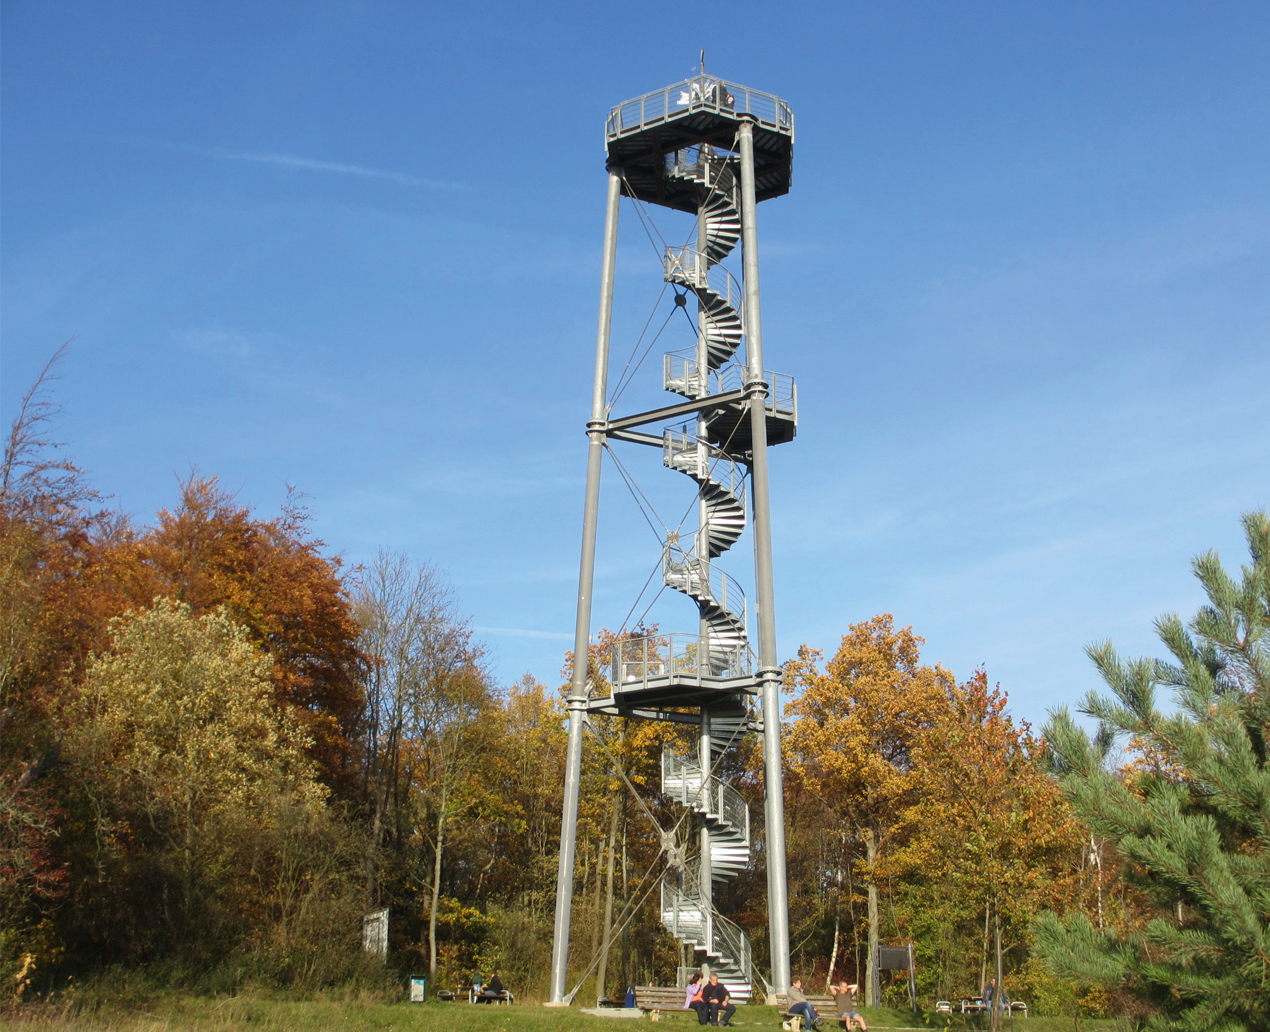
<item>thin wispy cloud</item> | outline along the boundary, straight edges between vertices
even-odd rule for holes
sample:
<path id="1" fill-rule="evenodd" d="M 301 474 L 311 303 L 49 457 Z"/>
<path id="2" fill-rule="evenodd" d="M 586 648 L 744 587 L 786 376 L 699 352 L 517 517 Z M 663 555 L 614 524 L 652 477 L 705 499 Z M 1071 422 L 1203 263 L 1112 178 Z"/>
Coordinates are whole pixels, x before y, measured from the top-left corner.
<path id="1" fill-rule="evenodd" d="M 251 162 L 307 170 L 352 175 L 398 183 L 402 185 L 438 189 L 458 189 L 461 185 L 417 177 L 405 173 L 376 169 L 358 165 L 321 161 L 302 157 L 278 154 L 230 151 L 217 148 L 207 148 L 203 151 L 209 156 L 225 160 Z"/>
<path id="2" fill-rule="evenodd" d="M 428 179 L 401 172 L 373 168 L 355 164 L 325 161 L 300 156 L 266 152 L 241 151 L 223 148 L 179 144 L 134 138 L 125 141 L 136 145 L 230 161 L 246 162 L 285 168 L 353 176 L 395 183 L 405 186 L 444 190 L 463 189 L 463 184 Z"/>
<path id="3" fill-rule="evenodd" d="M 523 638 L 561 640 L 573 640 L 575 634 L 566 632 L 553 632 L 514 628 L 506 628 L 482 626 L 478 626 L 474 628 L 479 632 L 501 636 Z"/>

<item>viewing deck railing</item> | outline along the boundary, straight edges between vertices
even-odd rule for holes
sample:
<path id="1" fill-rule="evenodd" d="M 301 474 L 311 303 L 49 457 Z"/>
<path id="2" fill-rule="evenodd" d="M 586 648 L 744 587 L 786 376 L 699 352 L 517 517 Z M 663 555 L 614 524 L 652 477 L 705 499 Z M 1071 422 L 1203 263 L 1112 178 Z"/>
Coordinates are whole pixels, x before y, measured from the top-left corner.
<path id="1" fill-rule="evenodd" d="M 666 390 L 694 396 L 699 386 L 698 369 L 694 348 L 664 354 L 664 386 Z M 763 378 L 770 384 L 766 407 L 768 412 L 797 421 L 797 391 L 794 377 L 765 369 Z M 707 373 L 707 396 L 739 390 L 745 386 L 746 368 L 738 362 L 731 362 L 719 369 Z"/>
<path id="2" fill-rule="evenodd" d="M 707 636 L 681 632 L 620 641 L 612 646 L 610 664 L 612 689 L 616 692 L 637 690 L 668 681 L 700 683 L 705 678 L 730 678 L 750 676 L 753 668 L 753 654 L 747 645 L 734 643 L 724 644 Z"/>
<path id="3" fill-rule="evenodd" d="M 606 123 L 606 140 L 612 140 L 697 111 L 710 111 L 715 113 L 752 116 L 758 124 L 779 132 L 793 134 L 794 123 L 792 112 L 788 104 L 776 96 L 710 76 L 698 76 L 627 101 L 612 109 Z"/>

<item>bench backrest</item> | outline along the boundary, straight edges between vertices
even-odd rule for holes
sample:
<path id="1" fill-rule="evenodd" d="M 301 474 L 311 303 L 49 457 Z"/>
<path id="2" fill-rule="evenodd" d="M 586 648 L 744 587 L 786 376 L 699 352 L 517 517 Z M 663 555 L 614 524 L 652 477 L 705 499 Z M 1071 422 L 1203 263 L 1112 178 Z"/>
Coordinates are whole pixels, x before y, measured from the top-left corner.
<path id="1" fill-rule="evenodd" d="M 805 994 L 808 1000 L 819 1013 L 832 1011 L 835 1006 L 834 997 L 827 995 Z M 788 1005 L 788 998 L 786 994 L 776 994 L 777 1005 L 784 1011 Z"/>
<path id="2" fill-rule="evenodd" d="M 643 1009 L 679 1009 L 683 1007 L 686 990 L 673 987 L 636 987 L 635 992 L 637 1006 Z"/>

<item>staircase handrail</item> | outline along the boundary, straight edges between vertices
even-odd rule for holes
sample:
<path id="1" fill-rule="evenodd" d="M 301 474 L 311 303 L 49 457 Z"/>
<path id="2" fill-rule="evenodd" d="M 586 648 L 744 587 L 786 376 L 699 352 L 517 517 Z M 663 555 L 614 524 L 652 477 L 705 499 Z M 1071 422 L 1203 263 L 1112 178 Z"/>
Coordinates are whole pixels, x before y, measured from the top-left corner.
<path id="1" fill-rule="evenodd" d="M 703 174 L 707 188 L 729 194 L 735 187 L 736 177 L 730 164 L 733 157 L 726 152 L 721 152 L 709 145 L 698 144 L 668 153 L 665 157 L 665 169 L 670 174 L 687 178 L 694 178 Z M 709 147 L 709 153 L 702 154 L 703 147 Z"/>
<path id="2" fill-rule="evenodd" d="M 729 612 L 739 621 L 743 635 L 748 627 L 747 619 L 748 613 L 746 595 L 740 584 L 730 575 L 709 561 L 686 552 L 679 546 L 665 543 L 663 557 L 663 574 L 668 584 L 670 578 L 683 570 L 688 579 L 688 587 L 696 586 L 697 591 L 723 609 Z"/>
<path id="3" fill-rule="evenodd" d="M 697 289 L 706 288 L 724 300 L 743 321 L 744 315 L 742 304 L 743 296 L 739 281 L 720 264 L 711 261 L 708 256 L 692 247 L 666 247 L 663 261 L 665 278 L 672 281 L 675 274 L 679 273 Z"/>
<path id="4" fill-rule="evenodd" d="M 750 812 L 748 804 L 737 789 L 716 776 L 709 776 L 703 790 L 703 771 L 699 761 L 694 754 L 680 752 L 670 745 L 665 745 L 662 752 L 662 791 L 680 804 L 711 815 L 720 822 L 729 826 L 742 837 L 745 844 L 750 845 Z M 678 789 L 666 787 L 678 782 Z"/>
<path id="5" fill-rule="evenodd" d="M 663 436 L 663 462 L 674 469 L 675 460 L 682 455 L 692 453 L 697 456 L 696 473 L 699 479 L 709 479 L 727 490 L 741 505 L 745 506 L 745 473 L 740 471 L 738 464 L 718 447 L 700 439 L 688 429 L 693 423 L 665 429 Z"/>

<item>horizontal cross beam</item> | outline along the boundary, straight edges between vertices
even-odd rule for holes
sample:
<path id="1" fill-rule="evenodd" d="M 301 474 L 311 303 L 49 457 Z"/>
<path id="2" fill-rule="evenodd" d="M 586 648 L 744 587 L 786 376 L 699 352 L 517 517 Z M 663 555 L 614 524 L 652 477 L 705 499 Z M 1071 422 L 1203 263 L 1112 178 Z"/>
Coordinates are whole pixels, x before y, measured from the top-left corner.
<path id="1" fill-rule="evenodd" d="M 700 725 L 702 720 L 699 714 L 686 713 L 657 709 L 634 708 L 622 707 L 615 705 L 597 705 L 593 703 L 587 705 L 587 713 L 630 717 L 667 722 Z"/>
<path id="2" fill-rule="evenodd" d="M 642 444 L 659 448 L 663 447 L 664 441 L 662 437 L 629 430 L 609 431 L 607 436 L 611 439 L 632 443 Z"/>
<path id="3" fill-rule="evenodd" d="M 615 431 L 620 431 L 658 421 L 674 419 L 681 416 L 723 408 L 746 400 L 746 390 L 737 390 L 685 402 L 667 407 L 608 421 L 605 427 L 605 432 L 611 434 Z"/>

